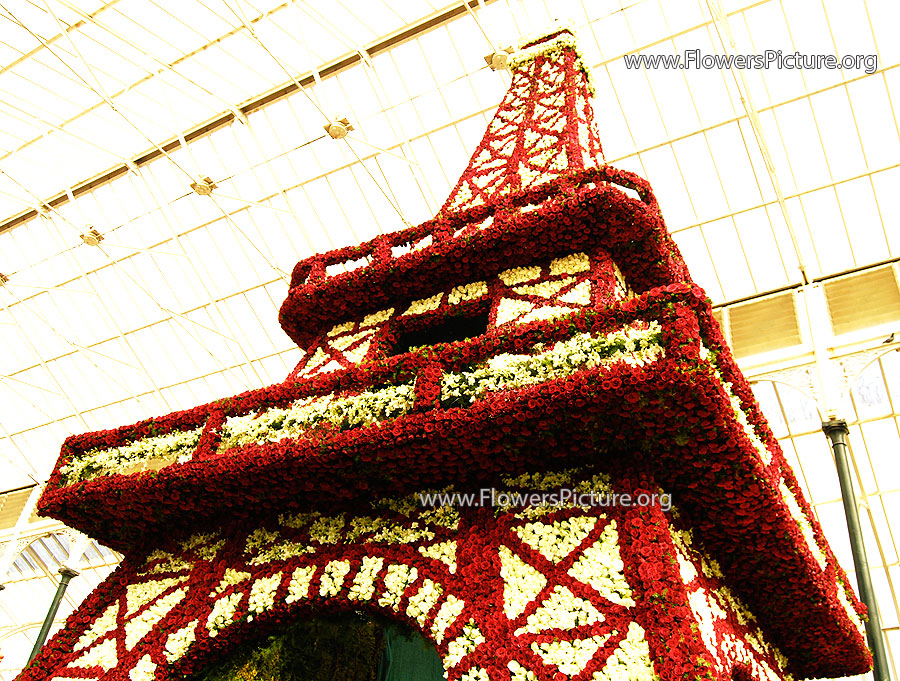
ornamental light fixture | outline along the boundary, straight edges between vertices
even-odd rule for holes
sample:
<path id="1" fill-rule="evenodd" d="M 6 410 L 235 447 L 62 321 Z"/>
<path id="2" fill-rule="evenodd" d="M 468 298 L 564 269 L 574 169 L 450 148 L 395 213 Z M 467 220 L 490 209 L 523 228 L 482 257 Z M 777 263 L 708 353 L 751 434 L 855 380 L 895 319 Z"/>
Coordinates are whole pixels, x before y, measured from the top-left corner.
<path id="1" fill-rule="evenodd" d="M 354 127 L 348 118 L 344 117 L 336 117 L 333 121 L 323 126 L 324 129 L 329 136 L 334 139 L 341 139 L 347 136 L 350 131 L 354 130 Z"/>
<path id="2" fill-rule="evenodd" d="M 104 240 L 104 236 L 95 228 L 91 228 L 88 232 L 81 234 L 80 237 L 85 244 L 89 246 L 99 246 L 100 242 Z"/>
<path id="3" fill-rule="evenodd" d="M 190 188 L 197 194 L 201 196 L 209 196 L 217 186 L 215 182 L 209 177 L 207 176 L 198 181 L 190 184 Z"/>
<path id="4" fill-rule="evenodd" d="M 508 70 L 509 57 L 515 52 L 514 47 L 508 46 L 485 56 L 484 59 L 488 66 L 493 70 Z"/>

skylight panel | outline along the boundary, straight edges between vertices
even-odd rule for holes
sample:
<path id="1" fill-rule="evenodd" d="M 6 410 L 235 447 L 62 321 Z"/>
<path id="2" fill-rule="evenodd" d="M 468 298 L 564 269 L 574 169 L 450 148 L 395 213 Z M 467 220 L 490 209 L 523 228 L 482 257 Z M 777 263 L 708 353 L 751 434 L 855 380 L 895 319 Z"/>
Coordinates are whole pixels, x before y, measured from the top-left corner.
<path id="1" fill-rule="evenodd" d="M 897 423 L 894 417 L 890 417 L 861 424 L 861 428 L 866 448 L 856 454 L 859 468 L 865 472 L 866 482 L 866 490 L 871 491 L 878 489 L 885 491 L 900 489 L 900 470 L 891 454 L 898 451 L 900 440 L 898 436 Z M 870 369 L 879 373 L 878 361 Z"/>
<path id="2" fill-rule="evenodd" d="M 779 107 L 775 111 L 777 126 L 765 125 L 766 121 L 771 119 L 765 115 L 761 117 L 764 123 L 769 148 L 775 158 L 781 155 L 778 150 L 781 144 L 786 151 L 791 174 L 783 174 L 776 165 L 779 179 L 785 191 L 791 191 L 784 186 L 786 177 L 792 177 L 799 191 L 806 190 L 831 183 L 831 177 L 817 129 L 808 100 L 799 101 Z"/>
<path id="3" fill-rule="evenodd" d="M 823 274 L 838 272 L 853 267 L 857 264 L 854 260 L 843 219 L 840 212 L 834 190 L 831 187 L 801 196 L 801 202 L 817 253 L 819 262 L 823 269 Z"/>
<path id="4" fill-rule="evenodd" d="M 277 160 L 276 157 L 306 142 L 290 103 L 286 100 L 282 100 L 249 115 L 250 129 L 262 148 L 262 152 L 269 160 Z M 286 180 L 284 184 L 289 184 L 291 180 Z"/>
<path id="5" fill-rule="evenodd" d="M 717 170 L 705 138 L 701 133 L 672 143 L 681 174 L 690 194 L 690 199 L 699 220 L 704 221 L 728 213 L 728 206 Z"/>
<path id="6" fill-rule="evenodd" d="M 815 504 L 820 504 L 840 499 L 841 493 L 836 470 L 830 458 L 826 443 L 819 431 L 793 438 L 803 473 L 808 482 L 811 495 L 810 501 Z"/>
<path id="7" fill-rule="evenodd" d="M 297 217 L 298 223 L 304 235 L 309 242 L 312 252 L 307 253 L 306 256 L 327 251 L 335 247 L 331 237 L 330 231 L 326 230 L 320 218 L 313 207 L 308 194 L 308 185 L 304 184 L 285 192 Z"/>
<path id="8" fill-rule="evenodd" d="M 844 219 L 856 262 L 860 265 L 872 263 L 883 260 L 888 251 L 884 228 L 878 210 L 870 179 L 866 177 L 837 185 L 836 189 L 841 212 Z"/>
<path id="9" fill-rule="evenodd" d="M 202 44 L 202 39 L 198 34 L 190 32 L 187 40 L 184 40 L 185 26 L 160 9 L 153 3 L 148 0 L 129 0 L 127 6 L 112 7 L 101 15 L 101 20 L 118 33 L 128 38 L 131 42 L 140 46 L 166 63 L 172 63 L 181 56 Z"/>
<path id="10" fill-rule="evenodd" d="M 632 134 L 639 149 L 644 149 L 664 141 L 667 137 L 659 111 L 660 104 L 654 99 L 647 77 L 641 70 L 631 70 L 626 68 L 623 60 L 617 60 L 608 65 L 611 82 L 627 119 Z"/>
<path id="11" fill-rule="evenodd" d="M 900 180 L 900 169 L 896 168 L 873 174 L 871 178 L 875 189 L 876 198 L 883 223 L 886 227 L 886 234 L 891 255 L 900 255 L 900 230 L 890 228 L 890 226 L 900 224 L 900 196 L 896 190 L 897 184 Z"/>
<path id="12" fill-rule="evenodd" d="M 109 33 L 87 22 L 79 31 L 70 32 L 70 37 L 76 48 L 78 53 L 70 64 L 80 76 L 93 85 L 95 78 L 108 96 L 112 95 L 125 88 L 156 70 L 148 63 L 146 57 Z M 71 49 L 70 45 L 65 41 L 66 48 Z M 90 64 L 90 70 L 83 62 Z"/>
<path id="13" fill-rule="evenodd" d="M 428 33 L 426 37 L 415 41 L 421 51 L 434 80 L 438 85 L 442 85 L 460 77 L 466 73 L 458 51 L 452 40 L 447 28 L 445 26 Z M 466 45 L 461 45 L 460 49 L 466 49 Z"/>
<path id="14" fill-rule="evenodd" d="M 307 3 L 319 17 L 323 17 L 322 22 L 335 37 L 351 44 L 364 45 L 374 39 L 376 35 L 365 23 L 364 19 L 365 11 L 364 7 L 365 3 L 351 3 L 352 11 L 343 3 L 336 1 L 307 0 Z M 360 4 L 363 8 L 357 8 Z"/>
<path id="15" fill-rule="evenodd" d="M 288 82 L 292 75 L 296 75 L 290 64 L 293 60 L 285 61 L 281 55 L 272 51 L 266 42 L 261 45 L 243 31 L 220 42 L 221 50 L 228 58 L 214 55 L 222 60 L 221 66 L 231 79 L 234 75 L 232 62 L 237 62 L 240 68 L 240 79 L 236 80 L 250 96 L 277 84 Z M 246 72 L 246 82 L 243 80 Z"/>
<path id="16" fill-rule="evenodd" d="M 878 66 L 900 63 L 900 43 L 895 39 L 896 34 L 894 27 L 900 24 L 900 7 L 892 0 L 868 0 L 866 6 L 881 62 Z"/>
<path id="17" fill-rule="evenodd" d="M 181 0 L 178 4 L 177 16 L 180 21 L 202 35 L 205 41 L 210 42 L 230 32 L 241 24 L 234 14 L 218 4 L 200 2 L 196 0 Z"/>
<path id="18" fill-rule="evenodd" d="M 790 283 L 791 279 L 787 273 L 765 209 L 759 208 L 747 212 L 739 213 L 734 216 L 735 225 L 755 282 L 757 291 L 761 292 L 775 289 Z"/>
<path id="19" fill-rule="evenodd" d="M 714 266 L 719 274 L 718 278 L 722 285 L 724 297 L 729 300 L 737 299 L 758 292 L 751 276 L 743 250 L 743 246 L 736 231 L 733 220 L 729 217 L 702 226 L 702 230 Z"/>
<path id="20" fill-rule="evenodd" d="M 478 18 L 487 35 L 493 43 L 503 45 L 515 44 L 520 36 L 530 32 L 528 27 L 517 24 L 517 20 L 521 18 L 521 14 L 514 14 L 512 3 L 485 3 L 476 10 Z M 482 31 L 476 27 L 478 33 L 477 42 L 472 45 L 484 45 L 488 48 L 485 54 L 490 51 L 489 47 Z"/>
<path id="21" fill-rule="evenodd" d="M 703 3 L 698 0 L 689 0 L 676 5 L 664 2 L 660 2 L 660 9 L 665 17 L 670 33 L 675 34 L 700 25 L 707 19 L 707 12 Z M 585 2 L 588 8 L 596 3 Z M 603 4 L 597 3 L 598 8 Z"/>
<path id="22" fill-rule="evenodd" d="M 868 419 L 885 416 L 891 413 L 891 406 L 883 375 L 877 362 L 870 366 L 858 376 L 852 387 L 851 394 L 859 416 L 863 419 Z"/>
<path id="23" fill-rule="evenodd" d="M 697 105 L 693 99 L 681 71 L 660 68 L 646 70 L 654 97 L 660 111 L 665 128 L 670 137 L 679 137 L 694 131 L 700 126 L 697 111 Z M 672 43 L 668 41 L 643 52 L 646 54 L 656 54 L 674 56 L 676 52 Z M 634 77 L 638 76 L 638 71 L 627 72 Z"/>
<path id="24" fill-rule="evenodd" d="M 826 18 L 821 0 L 799 0 L 789 3 L 781 3 L 792 36 L 795 49 L 802 54 L 813 55 L 835 55 L 835 45 L 831 38 L 832 30 Z M 840 70 L 820 69 L 804 69 L 803 76 L 809 92 L 820 90 L 841 80 Z"/>
<path id="25" fill-rule="evenodd" d="M 741 138 L 740 129 L 735 122 L 709 130 L 704 134 L 712 152 L 716 170 L 731 209 L 737 212 L 759 204 L 762 199 L 760 191 L 759 180 L 767 184 L 769 179 L 755 177 L 747 152 L 745 141 Z M 755 144 L 755 140 L 750 140 L 750 144 Z"/>
<path id="26" fill-rule="evenodd" d="M 891 113 L 891 105 L 884 80 L 880 74 L 850 83 L 847 87 L 853 114 L 869 170 L 873 170 L 894 164 L 900 155 L 900 137 L 898 137 L 897 123 Z"/>
<path id="27" fill-rule="evenodd" d="M 831 174 L 838 181 L 865 171 L 866 165 L 857 131 L 857 127 L 845 89 L 841 87 L 811 96 L 811 103 L 815 115 L 816 123 L 828 161 Z"/>
<path id="28" fill-rule="evenodd" d="M 636 149 L 628 124 L 622 112 L 618 106 L 612 105 L 617 99 L 606 67 L 593 68 L 593 77 L 596 89 L 595 102 L 595 120 L 606 157 L 611 161 L 634 153 Z M 608 103 L 609 105 L 597 105 L 601 103 Z"/>
<path id="29" fill-rule="evenodd" d="M 73 116 L 83 108 L 90 106 L 101 100 L 101 96 L 93 91 L 95 85 L 81 62 L 69 52 L 60 49 L 55 51 L 56 57 L 45 51 L 37 53 L 33 58 L 22 60 L 0 77 L 0 81 L 16 95 L 26 106 L 22 108 L 39 118 L 55 123 L 59 123 Z M 24 81 L 34 88 L 26 97 L 22 97 L 21 90 Z M 63 65 L 56 56 L 61 57 L 70 68 Z M 56 106 L 47 106 L 47 102 L 56 104 Z M 38 97 L 33 94 L 40 93 Z"/>
<path id="30" fill-rule="evenodd" d="M 774 385 L 771 381 L 758 381 L 751 384 L 752 390 L 776 438 L 786 438 L 789 434 L 787 424 L 784 418 Z M 795 454 L 791 450 L 791 454 Z"/>
<path id="31" fill-rule="evenodd" d="M 833 0 L 822 0 L 836 48 L 838 56 L 854 55 L 875 54 L 876 49 L 870 24 L 870 20 L 864 5 L 861 7 Z M 862 69 L 847 69 L 842 72 L 846 79 L 862 74 Z"/>
<path id="32" fill-rule="evenodd" d="M 751 8 L 742 14 L 748 30 L 746 46 L 751 47 L 751 54 L 765 55 L 767 51 L 781 51 L 786 55 L 795 53 L 794 44 L 780 3 L 766 3 Z M 799 69 L 782 68 L 774 64 L 760 73 L 771 102 L 776 103 L 788 100 L 806 93 L 806 87 Z"/>
<path id="33" fill-rule="evenodd" d="M 18 26 L 22 24 L 28 27 L 32 33 L 36 34 L 46 40 L 59 34 L 59 26 L 51 14 L 39 4 L 28 2 L 17 2 L 11 5 L 6 3 L 2 16 L 10 16 L 12 25 Z"/>
<path id="34" fill-rule="evenodd" d="M 672 235 L 678 246 L 695 280 L 703 283 L 703 287 L 714 303 L 724 302 L 725 298 L 722 290 L 718 282 L 718 278 L 700 228 L 692 226 L 692 228 L 675 232 Z"/>
<path id="35" fill-rule="evenodd" d="M 642 0 L 626 5 L 623 12 L 631 34 L 636 45 L 648 45 L 661 39 L 668 34 L 665 18 L 660 10 L 658 0 Z"/>
<path id="36" fill-rule="evenodd" d="M 478 101 L 478 108 L 488 110 L 491 117 L 504 96 L 507 85 L 500 75 L 486 67 L 469 74 L 469 79 Z M 488 125 L 489 119 L 484 122 L 483 128 Z"/>
<path id="37" fill-rule="evenodd" d="M 260 371 L 267 382 L 274 383 L 283 381 L 296 363 L 290 365 L 285 359 L 286 355 L 278 354 L 262 358 L 257 362 Z"/>
<path id="38" fill-rule="evenodd" d="M 377 235 L 378 231 L 372 211 L 364 190 L 369 190 L 369 194 L 371 203 L 380 203 L 374 194 L 380 194 L 378 187 L 363 169 L 359 168 L 359 173 L 355 172 L 359 166 L 353 166 L 352 169 L 342 169 L 328 176 L 327 181 L 330 188 L 339 199 L 339 204 L 341 215 L 362 241 L 366 240 L 365 234 Z M 374 172 L 384 188 L 388 189 L 383 179 L 377 174 L 378 170 L 371 161 L 367 161 L 370 170 Z"/>
<path id="39" fill-rule="evenodd" d="M 615 12 L 611 14 L 604 14 L 592 22 L 591 26 L 596 37 L 604 61 L 615 59 L 624 54 L 634 52 L 638 47 L 632 35 L 623 12 Z"/>
<path id="40" fill-rule="evenodd" d="M 246 339 L 248 347 L 252 347 L 260 355 L 275 351 L 276 347 L 267 331 L 261 324 L 259 320 L 259 315 L 277 315 L 277 309 L 272 306 L 264 290 L 260 289 L 255 289 L 245 293 L 234 296 L 226 300 L 222 310 L 223 315 L 227 315 L 234 320 L 233 328 L 239 328 L 241 333 Z"/>
<path id="41" fill-rule="evenodd" d="M 270 248 L 261 234 L 250 210 L 256 211 L 261 209 L 249 209 L 245 208 L 232 213 L 228 222 L 229 231 L 233 234 L 237 248 L 242 249 L 242 255 L 236 257 L 234 253 L 230 251 L 226 253 L 223 248 L 223 255 L 235 268 L 239 288 L 244 289 L 272 276 L 278 276 L 274 269 L 274 260 Z M 225 242 L 230 246 L 232 241 Z"/>
<path id="42" fill-rule="evenodd" d="M 374 75 L 378 79 L 379 89 L 383 91 L 387 99 L 385 106 L 389 107 L 409 99 L 409 94 L 400 74 L 394 58 L 394 49 L 386 53 L 379 54 L 372 58 L 372 62 L 374 69 Z"/>
<path id="43" fill-rule="evenodd" d="M 491 45 L 485 37 L 471 16 L 465 15 L 447 25 L 447 30 L 455 49 L 456 55 L 461 61 L 464 72 L 469 74 L 485 67 L 483 56 L 491 51 Z M 480 7 L 474 11 L 483 25 L 484 13 Z M 502 42 L 502 36 L 492 35 L 493 40 Z"/>
<path id="44" fill-rule="evenodd" d="M 19 382 L 26 379 L 20 376 L 13 375 L 0 381 L 4 396 L 0 404 L 3 409 L 4 419 L 3 426 L 7 433 L 15 433 L 37 425 L 47 420 L 38 411 L 30 406 L 42 398 L 41 392 Z M 9 464 L 11 475 L 26 480 L 28 471 L 23 467 L 16 467 Z M 11 488 L 10 484 L 4 476 L 2 486 L 4 490 Z M 0 464 L 7 464 L 4 458 L 0 456 Z M 3 439 L 0 439 L 0 446 L 7 446 Z M 0 467 L 0 473 L 4 468 Z"/>
<path id="45" fill-rule="evenodd" d="M 432 91 L 437 84 L 428 64 L 426 55 L 417 41 L 410 41 L 394 47 L 391 51 L 393 60 L 397 67 L 400 78 L 406 91 L 411 98 L 428 91 Z"/>
<path id="46" fill-rule="evenodd" d="M 670 231 L 675 231 L 697 222 L 697 216 L 691 203 L 682 175 L 671 146 L 667 145 L 641 153 L 641 159 L 659 202 L 666 215 L 666 220 Z"/>

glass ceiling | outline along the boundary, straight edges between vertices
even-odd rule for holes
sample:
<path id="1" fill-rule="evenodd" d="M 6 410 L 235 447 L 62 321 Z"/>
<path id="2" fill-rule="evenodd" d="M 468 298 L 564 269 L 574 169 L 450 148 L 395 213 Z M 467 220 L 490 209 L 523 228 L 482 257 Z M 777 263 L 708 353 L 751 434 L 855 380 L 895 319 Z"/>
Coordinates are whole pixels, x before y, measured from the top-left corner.
<path id="1" fill-rule="evenodd" d="M 503 0 L 444 3 L 421 0 L 180 0 L 3 0 L 0 4 L 0 274 L 0 493 L 44 482 L 67 435 L 117 426 L 282 380 L 301 357 L 276 322 L 291 268 L 299 258 L 423 221 L 434 215 L 468 160 L 509 83 L 508 74 L 489 70 L 483 56 L 556 19 L 573 21 L 597 84 L 595 111 L 608 162 L 649 178 L 694 277 L 711 296 L 747 376 L 757 379 L 756 392 L 839 558 L 853 572 L 833 462 L 819 423 L 831 407 L 848 420 L 868 551 L 896 679 L 900 653 L 900 462 L 900 360 L 888 335 L 900 329 L 897 259 L 900 254 L 900 45 L 895 36 L 900 10 L 894 0 L 699 1 Z M 27 505 L 20 521 L 0 528 L 0 680 L 11 679 L 23 663 L 54 591 L 57 569 L 69 550 L 57 524 L 34 525 Z M 704 55 L 788 54 L 877 56 L 877 68 L 815 69 L 629 69 L 623 55 L 683 55 L 693 49 Z M 118 559 L 95 545 L 86 552 L 59 616 L 63 618 Z M 835 391 L 821 391 L 810 380 L 815 355 L 834 370 Z M 346 116 L 355 128 L 345 140 L 330 139 L 322 126 Z M 104 237 L 96 246 L 81 239 L 94 228 Z M 780 327 L 770 312 L 783 302 L 787 307 Z M 216 185 L 206 196 L 190 187 L 199 182 Z M 759 343 L 742 355 L 748 333 Z"/>

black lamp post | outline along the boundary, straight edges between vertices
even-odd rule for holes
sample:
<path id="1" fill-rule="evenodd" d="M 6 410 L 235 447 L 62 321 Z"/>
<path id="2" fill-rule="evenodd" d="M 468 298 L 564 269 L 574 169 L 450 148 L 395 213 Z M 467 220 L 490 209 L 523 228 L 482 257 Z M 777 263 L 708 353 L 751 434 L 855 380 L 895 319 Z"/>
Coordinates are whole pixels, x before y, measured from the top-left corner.
<path id="1" fill-rule="evenodd" d="M 873 587 L 862 534 L 856 499 L 848 463 L 848 439 L 849 431 L 846 421 L 834 419 L 822 423 L 822 429 L 829 439 L 833 450 L 842 496 L 856 575 L 861 597 L 868 609 L 868 618 L 865 624 L 868 641 L 873 655 L 873 673 L 875 681 L 890 681 L 889 670 L 883 639 L 881 620 Z"/>
<path id="2" fill-rule="evenodd" d="M 43 645 L 51 627 L 67 587 L 72 578 L 79 575 L 79 572 L 67 566 L 61 566 L 58 572 L 61 576 L 56 592 L 37 638 L 28 659 L 28 664 L 32 661 Z"/>

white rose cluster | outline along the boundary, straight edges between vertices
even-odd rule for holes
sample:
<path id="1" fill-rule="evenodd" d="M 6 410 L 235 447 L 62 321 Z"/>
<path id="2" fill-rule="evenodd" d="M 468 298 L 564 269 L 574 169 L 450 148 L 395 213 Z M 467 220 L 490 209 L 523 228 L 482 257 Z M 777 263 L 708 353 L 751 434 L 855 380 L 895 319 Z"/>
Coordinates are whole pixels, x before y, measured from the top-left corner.
<path id="1" fill-rule="evenodd" d="M 401 564 L 390 564 L 387 569 L 384 580 L 385 589 L 378 602 L 380 606 L 389 607 L 395 610 L 398 608 L 401 599 L 406 588 L 416 580 L 417 576 L 417 568 Z"/>
<path id="2" fill-rule="evenodd" d="M 406 611 L 406 614 L 416 620 L 420 626 L 424 626 L 428 614 L 437 602 L 442 594 L 442 587 L 438 584 L 429 579 L 424 579 L 421 588 L 409 599 Z"/>
<path id="3" fill-rule="evenodd" d="M 167 464 L 186 461 L 190 459 L 199 442 L 203 427 L 187 431 L 177 431 L 166 434 L 142 438 L 125 445 L 109 448 L 94 448 L 79 455 L 60 469 L 61 474 L 69 484 L 104 475 L 110 475 L 122 472 L 128 472 L 151 460 L 162 460 Z"/>
<path id="4" fill-rule="evenodd" d="M 466 655 L 475 650 L 485 639 L 475 623 L 470 621 L 464 625 L 462 633 L 455 639 L 448 644 L 447 652 L 442 661 L 446 670 L 457 665 L 462 659 Z"/>
<path id="5" fill-rule="evenodd" d="M 589 256 L 585 253 L 581 252 L 577 252 L 569 255 L 554 259 L 550 264 L 550 275 L 575 274 L 589 270 L 590 266 Z"/>
<path id="6" fill-rule="evenodd" d="M 159 599 L 142 612 L 125 623 L 125 647 L 130 650 L 139 641 L 150 632 L 163 617 L 183 599 L 186 594 L 186 589 L 179 589 Z"/>
<path id="7" fill-rule="evenodd" d="M 133 681 L 154 681 L 157 666 L 152 660 L 149 654 L 143 656 L 129 673 L 129 678 Z"/>
<path id="8" fill-rule="evenodd" d="M 439 560 L 449 567 L 448 569 L 451 574 L 455 573 L 457 568 L 456 553 L 457 546 L 455 541 L 445 541 L 425 547 L 418 547 L 418 552 L 425 557 Z"/>
<path id="9" fill-rule="evenodd" d="M 387 309 L 381 310 L 366 316 L 363 320 L 360 325 L 362 327 L 375 326 L 383 323 L 389 319 L 394 312 L 394 308 L 389 308 Z"/>
<path id="10" fill-rule="evenodd" d="M 574 281 L 573 277 L 564 277 L 562 278 L 543 281 L 535 284 L 524 284 L 514 287 L 514 291 L 523 295 L 533 295 L 549 299 L 560 291 L 560 290 Z"/>
<path id="11" fill-rule="evenodd" d="M 431 630 L 435 640 L 439 645 L 443 640 L 444 634 L 448 627 L 453 624 L 462 612 L 465 606 L 465 602 L 450 594 L 447 597 L 439 609 L 432 624 Z"/>
<path id="12" fill-rule="evenodd" d="M 360 569 L 354 579 L 349 590 L 348 597 L 351 600 L 367 600 L 371 599 L 375 591 L 375 580 L 383 565 L 383 558 L 379 557 L 366 556 L 362 558 L 362 563 Z"/>
<path id="13" fill-rule="evenodd" d="M 444 293 L 439 293 L 430 297 L 413 301 L 403 315 L 415 315 L 430 311 L 438 308 Z"/>
<path id="14" fill-rule="evenodd" d="M 414 383 L 409 383 L 366 391 L 357 395 L 342 397 L 327 395 L 299 399 L 287 408 L 270 408 L 257 415 L 253 414 L 228 417 L 221 430 L 220 453 L 253 442 L 261 444 L 296 435 L 320 423 L 330 423 L 342 429 L 349 429 L 371 424 L 408 413 L 412 410 L 414 396 Z"/>
<path id="15" fill-rule="evenodd" d="M 633 364 L 642 365 L 656 360 L 663 351 L 659 343 L 661 328 L 655 320 L 645 329 L 629 326 L 612 333 L 596 337 L 586 333 L 578 334 L 567 340 L 558 342 L 550 349 L 535 355 L 523 355 L 503 354 L 491 357 L 485 365 L 472 370 L 444 375 L 441 380 L 441 402 L 460 403 L 466 406 L 489 392 L 522 387 L 568 376 L 578 371 L 622 360 Z"/>
<path id="16" fill-rule="evenodd" d="M 568 574 L 590 585 L 610 601 L 629 607 L 635 606 L 631 589 L 624 575 L 624 566 L 618 544 L 618 535 L 615 520 L 611 520 L 603 530 L 599 539 L 585 550 L 582 555 L 569 570 Z"/>
<path id="17" fill-rule="evenodd" d="M 551 524 L 539 522 L 528 523 L 514 530 L 522 540 L 550 560 L 557 563 L 567 556 L 579 546 L 597 522 L 597 518 L 590 516 L 576 516 L 563 521 L 556 521 Z"/>
<path id="18" fill-rule="evenodd" d="M 92 644 L 103 635 L 116 628 L 119 609 L 119 602 L 114 602 L 106 608 L 100 617 L 96 618 L 88 629 L 81 636 L 74 647 L 74 650 L 80 650 Z"/>
<path id="19" fill-rule="evenodd" d="M 320 581 L 320 595 L 324 597 L 330 597 L 338 595 L 342 588 L 345 579 L 350 570 L 350 562 L 346 560 L 333 560 L 326 565 L 323 571 Z"/>
<path id="20" fill-rule="evenodd" d="M 549 598 L 535 612 L 528 616 L 525 626 L 515 631 L 516 635 L 524 633 L 537 633 L 549 629 L 572 629 L 579 626 L 596 623 L 604 620 L 604 616 L 588 601 L 574 595 L 568 588 L 557 585 Z"/>
<path id="21" fill-rule="evenodd" d="M 504 581 L 504 612 L 508 619 L 513 619 L 521 615 L 529 604 L 547 584 L 547 579 L 541 572 L 526 563 L 506 546 L 502 544 L 499 548 L 499 555 L 501 559 L 501 576 Z"/>
<path id="22" fill-rule="evenodd" d="M 554 665 L 563 673 L 573 677 L 583 670 L 603 643 L 609 638 L 611 634 L 606 634 L 584 639 L 577 639 L 569 641 L 556 641 L 540 643 L 531 643 L 532 650 L 540 656 L 546 663 Z M 621 678 L 631 678 L 625 676 Z"/>
<path id="23" fill-rule="evenodd" d="M 499 279 L 507 286 L 513 286 L 537 279 L 541 276 L 542 270 L 541 266 L 527 266 L 525 267 L 516 267 L 503 271 L 498 274 Z"/>
<path id="24" fill-rule="evenodd" d="M 603 669 L 592 674 L 592 681 L 620 681 L 625 678 L 631 681 L 659 681 L 659 677 L 654 670 L 644 629 L 635 622 L 630 622 L 626 636 L 608 659 Z"/>
<path id="25" fill-rule="evenodd" d="M 591 74 L 591 70 L 580 49 L 576 39 L 571 33 L 562 33 L 551 40 L 542 42 L 529 48 L 519 49 L 510 56 L 508 62 L 509 71 L 514 71 L 530 64 L 540 56 L 552 57 L 565 49 L 572 49 L 576 55 L 575 68 L 583 73 L 586 80 L 588 92 L 591 96 L 595 93 L 595 87 Z M 519 45 L 525 45 L 537 41 L 547 36 L 546 32 L 520 39 Z M 560 30 L 560 26 L 553 26 L 554 31 Z"/>
<path id="26" fill-rule="evenodd" d="M 463 285 L 458 286 L 452 289 L 448 295 L 448 304 L 455 305 L 463 301 L 478 299 L 488 294 L 488 288 L 486 282 L 482 281 L 478 281 Z"/>
<path id="27" fill-rule="evenodd" d="M 787 486 L 783 478 L 780 483 L 780 489 L 781 495 L 791 515 L 799 527 L 810 551 L 821 569 L 824 570 L 827 565 L 827 557 L 825 553 L 818 544 L 810 522 L 791 491 Z"/>
<path id="28" fill-rule="evenodd" d="M 502 298 L 498 305 L 495 322 L 498 326 L 504 324 L 520 317 L 526 314 L 534 309 L 533 304 L 528 301 L 515 298 Z"/>
<path id="29" fill-rule="evenodd" d="M 289 604 L 307 597 L 309 591 L 309 587 L 315 572 L 315 566 L 297 567 L 293 572 L 291 580 L 288 587 L 288 592 L 285 598 L 285 602 Z"/>
<path id="30" fill-rule="evenodd" d="M 249 572 L 239 571 L 229 567 L 225 571 L 222 578 L 216 588 L 210 594 L 210 598 L 220 594 L 230 587 L 250 579 L 251 575 Z"/>
<path id="31" fill-rule="evenodd" d="M 488 672 L 482 668 L 474 667 L 460 676 L 460 681 L 491 681 Z"/>
<path id="32" fill-rule="evenodd" d="M 112 638 L 106 640 L 90 649 L 69 665 L 72 667 L 84 667 L 99 666 L 108 671 L 118 665 L 118 659 L 116 649 L 116 640 Z"/>
<path id="33" fill-rule="evenodd" d="M 248 600 L 248 611 L 251 615 L 258 614 L 270 609 L 274 606 L 275 596 L 283 575 L 279 572 L 268 577 L 260 578 L 253 583 Z"/>
<path id="34" fill-rule="evenodd" d="M 195 620 L 167 637 L 165 648 L 165 654 L 167 662 L 172 663 L 183 657 L 195 640 L 196 636 L 196 627 L 197 621 Z"/>
<path id="35" fill-rule="evenodd" d="M 216 601 L 207 619 L 207 627 L 210 637 L 214 637 L 225 628 L 233 623 L 233 617 L 244 593 L 239 592 L 235 592 Z"/>

